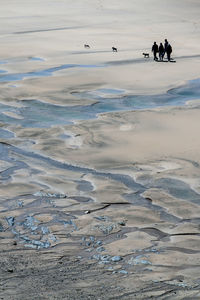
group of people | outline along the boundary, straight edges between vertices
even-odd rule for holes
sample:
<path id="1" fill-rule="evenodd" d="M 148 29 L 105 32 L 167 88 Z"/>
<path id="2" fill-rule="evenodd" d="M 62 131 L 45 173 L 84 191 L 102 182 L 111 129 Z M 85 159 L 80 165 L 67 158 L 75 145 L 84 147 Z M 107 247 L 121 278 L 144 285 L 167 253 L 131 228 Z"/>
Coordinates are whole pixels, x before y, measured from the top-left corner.
<path id="1" fill-rule="evenodd" d="M 167 60 L 170 61 L 171 59 L 172 48 L 167 39 L 165 39 L 164 45 L 161 43 L 160 43 L 159 47 L 155 41 L 152 47 L 152 51 L 154 56 L 154 60 L 158 60 L 157 54 L 158 52 L 159 56 L 160 61 L 163 61 L 165 53 L 166 55 L 167 53 Z"/>

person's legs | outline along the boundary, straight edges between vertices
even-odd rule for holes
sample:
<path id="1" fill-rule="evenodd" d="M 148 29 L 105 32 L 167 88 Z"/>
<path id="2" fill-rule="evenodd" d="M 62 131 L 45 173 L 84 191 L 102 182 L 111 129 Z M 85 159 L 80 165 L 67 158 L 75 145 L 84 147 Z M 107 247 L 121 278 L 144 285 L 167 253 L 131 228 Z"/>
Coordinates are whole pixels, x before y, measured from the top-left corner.
<path id="1" fill-rule="evenodd" d="M 155 50 L 154 53 L 154 60 L 158 60 Z"/>

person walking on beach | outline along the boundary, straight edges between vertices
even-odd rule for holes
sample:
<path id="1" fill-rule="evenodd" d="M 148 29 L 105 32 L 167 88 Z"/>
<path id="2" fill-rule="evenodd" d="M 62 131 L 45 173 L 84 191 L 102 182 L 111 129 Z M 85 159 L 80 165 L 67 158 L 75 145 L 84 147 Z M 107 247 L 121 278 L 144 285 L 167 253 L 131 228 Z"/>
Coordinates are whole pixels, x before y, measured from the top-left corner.
<path id="1" fill-rule="evenodd" d="M 155 41 L 152 47 L 152 51 L 154 55 L 154 60 L 156 60 L 157 62 L 158 58 L 157 56 L 158 50 L 158 46 Z"/>
<path id="2" fill-rule="evenodd" d="M 164 49 L 166 53 L 167 47 L 169 43 L 167 39 L 165 39 L 164 45 Z"/>
<path id="3" fill-rule="evenodd" d="M 163 61 L 164 56 L 165 52 L 164 47 L 162 43 L 160 43 L 159 48 L 159 55 L 160 61 Z"/>
<path id="4" fill-rule="evenodd" d="M 172 48 L 170 44 L 168 44 L 166 50 L 167 54 L 167 58 L 169 62 L 171 59 Z"/>
<path id="5" fill-rule="evenodd" d="M 167 47 L 169 43 L 167 39 L 165 39 L 164 46 L 164 56 L 166 54 L 167 48 Z"/>

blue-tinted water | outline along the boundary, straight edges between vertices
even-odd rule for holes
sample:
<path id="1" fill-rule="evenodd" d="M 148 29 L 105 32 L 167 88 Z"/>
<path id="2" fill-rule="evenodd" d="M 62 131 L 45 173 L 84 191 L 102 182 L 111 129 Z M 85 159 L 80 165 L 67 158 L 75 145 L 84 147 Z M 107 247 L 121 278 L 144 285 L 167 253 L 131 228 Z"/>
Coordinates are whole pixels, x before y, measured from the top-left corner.
<path id="1" fill-rule="evenodd" d="M 174 105 L 174 106 L 183 105 L 189 100 L 200 99 L 200 79 L 189 81 L 186 85 L 169 90 L 166 94 L 150 95 L 133 95 L 127 94 L 123 89 L 103 88 L 86 92 L 75 93 L 75 96 L 82 99 L 83 105 L 73 106 L 63 106 L 42 102 L 37 99 L 33 100 L 22 100 L 23 107 L 15 107 L 3 104 L 0 103 L 0 122 L 20 125 L 23 127 L 49 127 L 53 125 L 66 124 L 70 124 L 77 120 L 85 120 L 95 118 L 98 114 L 103 113 L 119 111 L 126 111 L 142 109 L 148 109 L 165 106 Z M 0 70 L 0 82 L 6 82 L 19 81 L 27 78 L 52 76 L 56 72 L 62 70 L 76 68 L 97 68 L 104 67 L 104 65 L 91 65 L 65 64 L 60 66 L 49 68 L 42 70 L 24 73 L 7 74 L 5 70 Z M 2 113 L 6 111 L 12 112 L 19 115 L 19 119 Z M 92 104 L 84 105 L 84 99 L 90 99 Z M 31 60 L 43 60 L 40 58 L 36 57 L 32 57 Z"/>
<path id="2" fill-rule="evenodd" d="M 35 78 L 42 77 L 48 77 L 53 75 L 53 73 L 61 70 L 75 68 L 99 68 L 104 66 L 102 65 L 88 65 L 70 64 L 65 64 L 57 67 L 54 67 L 38 71 L 35 71 L 23 73 L 16 73 L 12 74 L 0 75 L 0 82 L 1 82 L 20 81 L 24 79 L 28 78 L 37 77 Z"/>
<path id="3" fill-rule="evenodd" d="M 176 197 L 187 200 L 198 205 L 200 204 L 200 198 L 199 194 L 192 189 L 191 188 L 188 184 L 185 183 L 180 180 L 169 178 L 163 178 L 156 180 L 154 183 L 154 187 L 159 188 L 161 188 L 165 190 L 170 194 L 175 197 Z"/>
<path id="4" fill-rule="evenodd" d="M 11 132 L 7 130 L 0 128 L 0 138 L 6 138 L 7 139 L 15 137 L 13 136 L 15 135 Z"/>
<path id="5" fill-rule="evenodd" d="M 192 80 L 188 81 L 188 83 L 180 87 L 175 88 L 168 91 L 169 94 L 172 95 L 178 95 L 183 97 L 187 97 L 192 100 L 192 99 L 196 99 L 199 98 L 200 94 L 200 79 L 194 79 L 196 80 Z"/>
<path id="6" fill-rule="evenodd" d="M 69 124 L 77 120 L 85 120 L 95 118 L 98 114 L 102 113 L 120 111 L 126 111 L 144 109 L 148 109 L 165 106 L 176 105 L 184 105 L 189 100 L 200 99 L 200 80 L 194 80 L 189 82 L 185 85 L 171 90 L 164 94 L 153 95 L 126 95 L 122 90 L 102 89 L 91 92 L 80 93 L 75 95 L 82 98 L 83 104 L 85 99 L 97 100 L 96 102 L 89 105 L 67 106 L 61 106 L 43 102 L 36 100 L 23 100 L 23 107 L 15 107 L 3 104 L 0 103 L 0 121 L 5 123 L 16 124 L 26 127 L 49 127 L 53 125 L 65 124 Z M 9 111 L 17 114 L 23 119 L 18 119 L 3 114 L 4 111 Z"/>
<path id="7" fill-rule="evenodd" d="M 123 90 L 117 89 L 113 89 L 103 88 L 102 89 L 98 89 L 96 92 L 96 93 L 104 95 L 104 94 L 113 96 L 114 95 L 120 95 L 120 94 L 122 95 L 126 92 Z"/>
<path id="8" fill-rule="evenodd" d="M 4 70 L 0 70 L 0 74 L 3 74 L 8 72 Z"/>
<path id="9" fill-rule="evenodd" d="M 71 135 L 65 134 L 61 134 L 59 137 L 64 140 L 71 138 Z"/>
<path id="10" fill-rule="evenodd" d="M 34 61 L 43 61 L 41 62 L 45 61 L 45 59 L 38 57 L 30 57 L 29 60 Z"/>

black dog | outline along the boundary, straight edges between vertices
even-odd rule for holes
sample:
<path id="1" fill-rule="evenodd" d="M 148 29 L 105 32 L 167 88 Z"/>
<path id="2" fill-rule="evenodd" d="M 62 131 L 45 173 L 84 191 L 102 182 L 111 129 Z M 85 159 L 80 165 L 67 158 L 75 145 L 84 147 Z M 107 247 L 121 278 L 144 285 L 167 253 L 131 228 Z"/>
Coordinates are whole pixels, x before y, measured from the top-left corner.
<path id="1" fill-rule="evenodd" d="M 117 52 L 117 48 L 116 47 L 112 47 L 112 51 L 115 52 Z"/>
<path id="2" fill-rule="evenodd" d="M 90 46 L 88 44 L 84 44 L 84 48 L 88 48 L 89 50 Z"/>
<path id="3" fill-rule="evenodd" d="M 149 53 L 142 53 L 144 56 L 144 58 L 149 58 Z"/>

